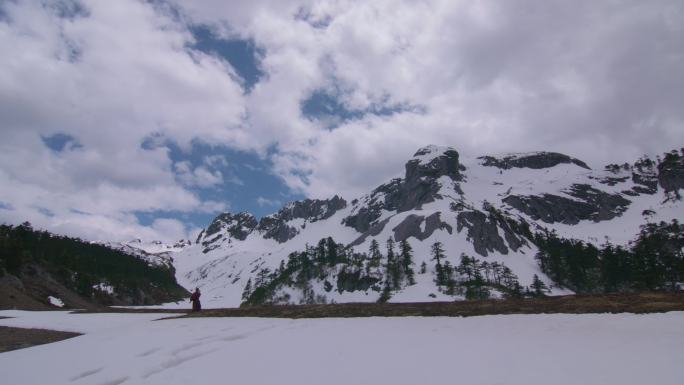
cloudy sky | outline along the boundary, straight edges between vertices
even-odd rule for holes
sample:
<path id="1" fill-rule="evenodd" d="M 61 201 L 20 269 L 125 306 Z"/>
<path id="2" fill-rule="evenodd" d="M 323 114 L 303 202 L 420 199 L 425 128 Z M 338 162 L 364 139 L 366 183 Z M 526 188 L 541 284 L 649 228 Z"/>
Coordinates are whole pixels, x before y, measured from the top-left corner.
<path id="1" fill-rule="evenodd" d="M 609 162 L 622 162 L 684 146 L 684 2 L 677 0 L 534 1 L 378 0 L 373 1 L 153 0 L 0 0 L 0 173 L 0 222 L 17 223 L 29 220 L 37 227 L 90 239 L 124 240 L 135 238 L 171 240 L 190 236 L 220 211 L 250 211 L 260 216 L 273 212 L 284 202 L 305 197 L 328 197 L 336 193 L 351 198 L 400 173 L 407 158 L 421 146 L 432 143 L 455 146 L 464 157 L 492 153 L 549 150 L 576 156 L 598 169 Z"/>

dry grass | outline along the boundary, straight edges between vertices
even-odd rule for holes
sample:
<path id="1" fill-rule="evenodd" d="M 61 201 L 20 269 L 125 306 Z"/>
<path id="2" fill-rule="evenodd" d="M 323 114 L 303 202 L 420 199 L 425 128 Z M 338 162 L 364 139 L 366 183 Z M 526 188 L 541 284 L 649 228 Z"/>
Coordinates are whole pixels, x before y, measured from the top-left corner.
<path id="1" fill-rule="evenodd" d="M 314 305 L 259 306 L 239 308 L 205 310 L 199 313 L 188 313 L 183 317 L 265 317 L 288 318 L 365 317 L 377 316 L 384 317 L 413 316 L 469 316 L 507 314 L 528 314 L 561 313 L 579 314 L 592 313 L 648 313 L 674 311 L 684 311 L 684 292 L 669 293 L 610 294 L 550 297 L 529 299 L 490 300 L 422 303 L 357 303 Z"/>
<path id="2" fill-rule="evenodd" d="M 78 333 L 64 332 L 51 330 L 39 329 L 31 329 L 8 327 L 0 326 L 0 353 L 29 347 L 44 344 L 55 342 L 81 335 Z"/>

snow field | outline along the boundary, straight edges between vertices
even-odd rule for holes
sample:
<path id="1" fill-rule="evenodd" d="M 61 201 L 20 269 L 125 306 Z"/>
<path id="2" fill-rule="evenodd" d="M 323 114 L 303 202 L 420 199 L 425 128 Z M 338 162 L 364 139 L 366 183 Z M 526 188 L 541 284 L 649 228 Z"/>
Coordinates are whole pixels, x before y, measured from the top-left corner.
<path id="1" fill-rule="evenodd" d="M 661 314 L 535 315 L 489 316 L 465 318 L 434 317 L 327 319 L 201 318 L 154 321 L 161 314 L 71 314 L 64 312 L 32 312 L 2 311 L 0 315 L 18 318 L 0 320 L 0 325 L 49 328 L 85 332 L 85 335 L 55 343 L 0 354 L 0 370 L 5 384 L 84 384 L 103 385 L 126 384 L 346 384 L 419 384 L 442 383 L 484 384 L 680 384 L 683 375 L 684 311 Z"/>

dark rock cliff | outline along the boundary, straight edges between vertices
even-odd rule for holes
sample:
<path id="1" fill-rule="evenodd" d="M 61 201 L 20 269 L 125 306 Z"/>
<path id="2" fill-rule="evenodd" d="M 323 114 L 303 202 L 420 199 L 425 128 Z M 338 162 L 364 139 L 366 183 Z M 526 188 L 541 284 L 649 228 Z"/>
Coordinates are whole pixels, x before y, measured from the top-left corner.
<path id="1" fill-rule="evenodd" d="M 586 165 L 583 161 L 568 156 L 563 154 L 552 152 L 538 152 L 529 154 L 514 154 L 502 157 L 484 156 L 477 158 L 483 160 L 482 165 L 504 169 L 519 168 L 541 169 L 554 167 L 559 164 L 574 164 L 590 171 L 590 167 Z"/>

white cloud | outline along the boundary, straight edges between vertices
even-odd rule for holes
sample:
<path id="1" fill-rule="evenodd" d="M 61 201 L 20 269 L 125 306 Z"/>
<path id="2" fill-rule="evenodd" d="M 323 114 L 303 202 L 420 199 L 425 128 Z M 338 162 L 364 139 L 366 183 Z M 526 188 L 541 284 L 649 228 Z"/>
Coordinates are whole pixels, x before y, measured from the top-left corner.
<path id="1" fill-rule="evenodd" d="M 153 221 L 151 227 L 159 233 L 164 234 L 176 240 L 187 239 L 189 233 L 184 224 L 180 221 L 176 219 L 164 218 L 158 218 Z"/>
<path id="2" fill-rule="evenodd" d="M 211 155 L 203 157 L 203 163 L 212 168 L 227 167 L 229 164 L 225 156 L 221 155 Z"/>
<path id="3" fill-rule="evenodd" d="M 207 188 L 219 185 L 223 183 L 223 176 L 221 172 L 217 170 L 212 172 L 206 166 L 200 166 L 193 168 L 191 163 L 188 161 L 182 161 L 174 163 L 174 167 L 178 179 L 187 186 L 195 186 L 203 188 Z"/>
<path id="4" fill-rule="evenodd" d="M 140 226 L 133 213 L 175 210 L 190 213 L 225 208 L 224 203 L 203 201 L 190 189 L 197 187 L 212 189 L 227 183 L 245 183 L 228 172 L 226 157 L 206 156 L 200 165 L 172 161 L 166 148 L 141 149 L 142 140 L 154 137 L 158 143 L 175 142 L 187 153 L 193 140 L 257 152 L 273 162 L 273 171 L 293 188 L 310 196 L 357 195 L 402 172 L 404 162 L 417 148 L 429 143 L 454 145 L 465 157 L 507 151 L 549 150 L 569 153 L 595 165 L 632 160 L 644 153 L 658 153 L 684 144 L 684 76 L 680 76 L 684 63 L 684 5 L 676 0 L 603 2 L 550 0 L 542 2 L 503 0 L 483 2 L 440 0 L 410 1 L 257 1 L 179 0 L 181 18 L 175 18 L 156 2 L 83 0 L 88 15 L 61 19 L 43 2 L 2 2 L 5 17 L 0 20 L 0 51 L 9 53 L 0 62 L 0 201 L 15 210 L 0 209 L 0 221 L 31 220 L 78 234 L 125 236 L 131 232 L 177 235 L 177 225 Z M 222 36 L 251 38 L 262 51 L 260 67 L 266 75 L 245 95 L 228 62 L 188 48 L 194 40 L 186 23 L 211 23 Z M 364 110 L 372 106 L 411 105 L 423 108 L 386 116 L 366 115 L 331 130 L 301 115 L 301 104 L 314 90 L 339 90 L 341 101 L 350 110 Z M 69 134 L 82 145 L 56 153 L 45 147 L 39 137 L 57 133 Z"/>
<path id="5" fill-rule="evenodd" d="M 265 198 L 260 196 L 256 199 L 257 203 L 260 207 L 278 207 L 282 206 L 282 203 L 278 200 L 274 200 Z"/>
<path id="6" fill-rule="evenodd" d="M 218 144 L 230 143 L 242 128 L 245 108 L 240 84 L 233 80 L 234 72 L 226 62 L 186 48 L 194 40 L 186 26 L 147 3 L 128 0 L 114 2 L 82 1 L 86 14 L 65 18 L 60 17 L 53 2 L 2 2 L 4 18 L 0 21 L 0 50 L 13 53 L 0 60 L 0 127 L 3 139 L 0 145 L 0 175 L 3 187 L 0 200 L 10 204 L 15 210 L 0 210 L 0 220 L 13 222 L 29 219 L 48 229 L 63 229 L 73 235 L 125 237 L 134 230 L 159 238 L 167 237 L 161 231 L 170 227 L 147 227 L 139 224 L 133 212 L 172 211 L 195 212 L 223 206 L 214 202 L 202 202 L 196 194 L 176 182 L 168 152 L 160 147 L 149 151 L 140 147 L 144 139 L 154 135 L 177 143 L 187 149 L 194 138 Z M 58 153 L 49 150 L 39 137 L 62 133 L 75 138 L 83 147 L 68 147 Z M 221 173 L 198 167 L 192 171 L 193 185 L 214 186 L 221 181 Z M 55 214 L 51 216 L 36 207 L 43 207 Z"/>
<path id="7" fill-rule="evenodd" d="M 684 30 L 684 5 L 676 0 L 604 2 L 582 1 L 547 1 L 540 3 L 507 0 L 480 2 L 442 0 L 424 1 L 378 1 L 369 2 L 329 1 L 302 2 L 302 7 L 288 2 L 271 11 L 260 2 L 240 3 L 235 14 L 219 1 L 181 1 L 191 16 L 204 22 L 227 23 L 243 36 L 251 36 L 266 51 L 262 64 L 268 75 L 247 98 L 252 144 L 257 150 L 276 142 L 280 151 L 274 157 L 276 171 L 293 187 L 315 197 L 341 192 L 353 196 L 400 172 L 405 159 L 426 143 L 451 144 L 466 156 L 505 151 L 550 150 L 571 153 L 600 168 L 606 162 L 634 159 L 644 153 L 659 153 L 684 140 L 684 112 L 680 107 L 684 101 L 684 47 L 681 43 Z M 405 112 L 386 117 L 367 116 L 330 131 L 301 117 L 298 104 L 315 89 L 334 87 L 344 90 L 342 102 L 350 109 L 363 109 L 377 103 L 425 106 L 424 113 Z"/>

